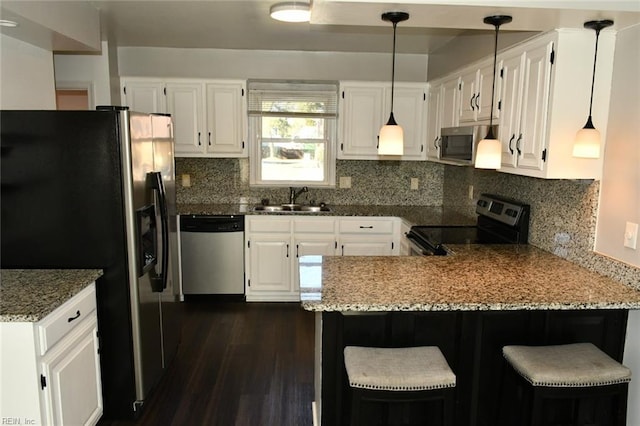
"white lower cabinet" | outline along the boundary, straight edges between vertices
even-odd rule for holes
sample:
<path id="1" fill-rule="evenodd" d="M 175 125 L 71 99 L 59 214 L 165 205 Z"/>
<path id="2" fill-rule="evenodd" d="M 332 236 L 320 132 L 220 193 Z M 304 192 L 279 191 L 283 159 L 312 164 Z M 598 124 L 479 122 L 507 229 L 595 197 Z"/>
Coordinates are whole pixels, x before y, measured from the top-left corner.
<path id="1" fill-rule="evenodd" d="M 95 284 L 92 284 L 37 323 L 17 322 L 0 323 L 0 336 L 3 342 L 0 348 L 2 377 L 0 381 L 0 418 L 15 422 L 9 424 L 76 425 L 96 425 L 103 412 L 98 346 L 97 321 L 95 295 Z"/>
<path id="2" fill-rule="evenodd" d="M 338 242 L 339 254 L 349 256 L 353 255 L 358 256 L 378 256 L 399 255 L 399 227 L 400 219 L 389 217 L 349 217 L 339 219 L 339 237 Z"/>
<path id="3" fill-rule="evenodd" d="M 330 216 L 250 216 L 245 217 L 245 238 L 246 301 L 300 301 L 299 269 L 298 260 L 300 256 L 316 255 L 320 256 L 341 255 L 399 255 L 399 241 L 400 219 L 389 217 L 352 217 L 346 218 Z"/>

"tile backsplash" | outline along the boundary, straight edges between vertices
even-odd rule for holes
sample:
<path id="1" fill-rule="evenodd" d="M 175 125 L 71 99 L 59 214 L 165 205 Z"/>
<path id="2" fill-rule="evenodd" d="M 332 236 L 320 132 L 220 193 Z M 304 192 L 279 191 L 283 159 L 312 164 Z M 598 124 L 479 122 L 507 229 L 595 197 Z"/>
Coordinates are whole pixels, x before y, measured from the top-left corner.
<path id="1" fill-rule="evenodd" d="M 412 205 L 441 206 L 443 202 L 443 166 L 435 163 L 404 161 L 336 161 L 336 182 L 342 177 L 351 177 L 351 188 L 320 189 L 310 188 L 308 193 L 302 195 L 302 202 L 313 201 L 337 205 Z M 258 203 L 265 197 L 275 204 L 288 202 L 288 188 L 263 188 L 249 187 L 249 163 L 247 159 L 220 159 L 176 158 L 177 190 L 178 203 L 238 203 L 243 197 L 251 204 Z M 181 186 L 181 177 L 184 173 L 190 175 L 191 187 Z M 411 178 L 418 178 L 418 190 L 411 190 Z"/>

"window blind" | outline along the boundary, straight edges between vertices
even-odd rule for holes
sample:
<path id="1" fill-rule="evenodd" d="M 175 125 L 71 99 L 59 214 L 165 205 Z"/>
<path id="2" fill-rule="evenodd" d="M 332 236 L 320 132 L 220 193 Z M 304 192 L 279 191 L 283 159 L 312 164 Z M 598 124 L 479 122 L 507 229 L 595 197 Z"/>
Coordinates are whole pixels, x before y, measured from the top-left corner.
<path id="1" fill-rule="evenodd" d="M 255 116 L 292 116 L 326 118 L 336 118 L 338 106 L 338 82 L 296 82 L 280 81 L 248 80 L 248 114 Z"/>

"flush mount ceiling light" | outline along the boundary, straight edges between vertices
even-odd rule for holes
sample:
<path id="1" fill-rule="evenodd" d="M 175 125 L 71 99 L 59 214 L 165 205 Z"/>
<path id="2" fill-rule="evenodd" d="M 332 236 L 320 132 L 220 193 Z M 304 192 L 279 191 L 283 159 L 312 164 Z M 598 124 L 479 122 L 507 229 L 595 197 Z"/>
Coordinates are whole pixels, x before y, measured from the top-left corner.
<path id="1" fill-rule="evenodd" d="M 392 66 L 391 97 L 391 103 L 390 116 L 387 124 L 382 127 L 379 134 L 378 155 L 403 155 L 403 128 L 396 123 L 393 113 L 394 89 L 395 67 L 396 39 L 396 33 L 397 23 L 408 20 L 410 14 L 403 12 L 387 12 L 382 15 L 382 20 L 392 22 L 393 26 L 393 43 Z"/>
<path id="2" fill-rule="evenodd" d="M 592 108 L 597 56 L 598 41 L 600 31 L 605 28 L 614 24 L 613 20 L 597 20 L 584 23 L 584 28 L 593 29 L 596 33 L 595 50 L 591 90 L 589 113 L 585 126 L 577 132 L 573 148 L 573 156 L 581 158 L 598 158 L 600 155 L 600 132 L 594 126 L 592 122 Z"/>
<path id="3" fill-rule="evenodd" d="M 494 137 L 492 124 L 494 103 L 496 62 L 497 56 L 499 26 L 508 23 L 512 21 L 512 17 L 507 15 L 496 15 L 490 16 L 484 18 L 483 23 L 495 26 L 495 32 L 494 57 L 493 70 L 490 118 L 489 129 L 486 137 L 478 143 L 475 162 L 475 168 L 490 169 L 500 169 L 501 165 L 502 149 L 502 143 Z"/>
<path id="4" fill-rule="evenodd" d="M 271 18 L 281 21 L 288 22 L 309 22 L 310 18 L 310 6 L 308 2 L 295 1 L 291 2 L 284 2 L 273 5 L 270 9 L 270 14 Z"/>

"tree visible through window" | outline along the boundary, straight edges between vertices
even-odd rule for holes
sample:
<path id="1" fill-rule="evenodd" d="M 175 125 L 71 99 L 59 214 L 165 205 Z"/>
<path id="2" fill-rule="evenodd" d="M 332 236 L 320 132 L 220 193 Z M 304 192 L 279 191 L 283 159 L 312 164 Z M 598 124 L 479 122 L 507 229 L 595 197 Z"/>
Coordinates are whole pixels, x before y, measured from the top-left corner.
<path id="1" fill-rule="evenodd" d="M 253 184 L 331 186 L 335 181 L 335 165 L 334 144 L 337 110 L 337 84 L 249 81 L 249 125 L 252 147 L 251 175 Z"/>

